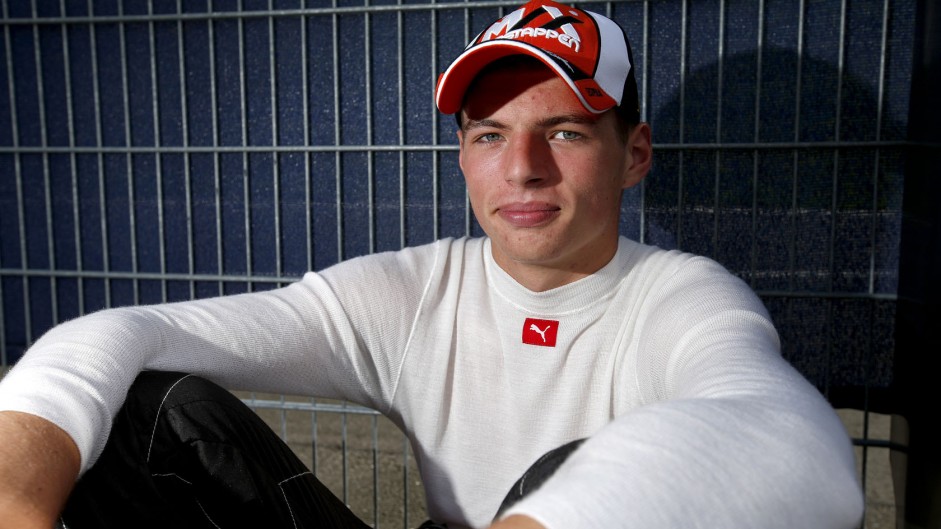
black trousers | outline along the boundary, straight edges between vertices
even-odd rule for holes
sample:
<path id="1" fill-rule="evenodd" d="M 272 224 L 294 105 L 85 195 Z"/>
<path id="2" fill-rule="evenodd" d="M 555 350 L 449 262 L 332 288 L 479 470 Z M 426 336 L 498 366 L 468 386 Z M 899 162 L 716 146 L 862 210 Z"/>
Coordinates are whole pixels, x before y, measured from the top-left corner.
<path id="1" fill-rule="evenodd" d="M 358 518 L 312 474 L 285 443 L 257 415 L 230 392 L 199 377 L 174 372 L 145 372 L 138 377 L 116 419 L 107 445 L 98 461 L 77 483 L 62 514 L 62 525 L 68 529 L 99 528 L 207 528 L 240 527 L 291 528 L 369 528 Z M 538 487 L 580 443 L 580 439 L 564 445 L 544 455 L 516 482 L 501 506 L 498 513 Z"/>

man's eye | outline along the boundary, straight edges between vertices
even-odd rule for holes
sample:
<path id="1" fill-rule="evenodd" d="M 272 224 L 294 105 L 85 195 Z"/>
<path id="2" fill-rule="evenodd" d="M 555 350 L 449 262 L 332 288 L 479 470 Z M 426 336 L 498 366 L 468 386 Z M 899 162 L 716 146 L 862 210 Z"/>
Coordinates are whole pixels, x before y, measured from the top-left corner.
<path id="1" fill-rule="evenodd" d="M 555 138 L 565 140 L 574 140 L 580 138 L 581 136 L 579 133 L 571 131 L 562 130 L 555 133 L 554 136 Z"/>
<path id="2" fill-rule="evenodd" d="M 497 133 L 487 133 L 479 136 L 479 141 L 484 142 L 493 142 L 497 141 L 501 139 L 501 135 Z"/>

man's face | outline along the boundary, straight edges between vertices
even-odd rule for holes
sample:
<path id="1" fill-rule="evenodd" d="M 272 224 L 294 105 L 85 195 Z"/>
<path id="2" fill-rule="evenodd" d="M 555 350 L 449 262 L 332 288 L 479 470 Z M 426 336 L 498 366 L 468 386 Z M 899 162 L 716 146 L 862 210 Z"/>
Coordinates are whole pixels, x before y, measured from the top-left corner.
<path id="1" fill-rule="evenodd" d="M 522 68 L 498 69 L 482 75 L 468 92 L 462 114 L 463 131 L 459 131 L 460 159 L 475 217 L 492 241 L 493 256 L 497 263 L 520 283 L 535 291 L 557 287 L 599 270 L 613 257 L 617 247 L 619 209 L 622 190 L 641 181 L 648 167 L 639 168 L 633 162 L 632 138 L 639 132 L 649 148 L 649 129 L 645 124 L 634 127 L 627 139 L 618 128 L 613 110 L 596 116 L 585 109 L 563 81 L 544 67 L 526 65 Z"/>

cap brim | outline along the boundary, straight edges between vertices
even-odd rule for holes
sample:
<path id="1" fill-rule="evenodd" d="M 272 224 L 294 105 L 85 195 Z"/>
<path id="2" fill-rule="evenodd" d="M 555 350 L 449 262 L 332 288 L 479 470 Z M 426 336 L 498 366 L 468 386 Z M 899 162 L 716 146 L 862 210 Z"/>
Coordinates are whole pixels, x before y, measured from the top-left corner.
<path id="1" fill-rule="evenodd" d="M 575 83 L 557 63 L 541 50 L 523 42 L 505 39 L 497 39 L 478 44 L 467 50 L 455 60 L 439 78 L 436 89 L 436 105 L 443 114 L 453 114 L 461 110 L 466 91 L 476 76 L 489 64 L 501 58 L 513 55 L 528 55 L 541 61 L 567 83 L 573 92 L 590 111 L 601 112 L 608 109 L 593 109 L 584 99 Z"/>

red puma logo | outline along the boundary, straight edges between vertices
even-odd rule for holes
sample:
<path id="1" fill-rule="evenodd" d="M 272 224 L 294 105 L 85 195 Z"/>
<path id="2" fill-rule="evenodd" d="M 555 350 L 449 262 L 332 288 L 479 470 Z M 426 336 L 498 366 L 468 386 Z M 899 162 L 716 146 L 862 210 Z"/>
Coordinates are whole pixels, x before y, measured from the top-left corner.
<path id="1" fill-rule="evenodd" d="M 524 322 L 522 336 L 523 343 L 531 345 L 553 347 L 556 345 L 556 341 L 559 322 L 554 320 L 546 320 L 527 318 Z"/>

